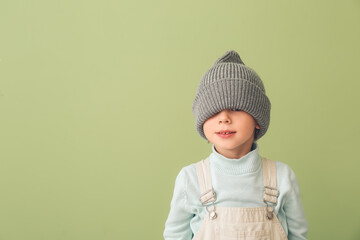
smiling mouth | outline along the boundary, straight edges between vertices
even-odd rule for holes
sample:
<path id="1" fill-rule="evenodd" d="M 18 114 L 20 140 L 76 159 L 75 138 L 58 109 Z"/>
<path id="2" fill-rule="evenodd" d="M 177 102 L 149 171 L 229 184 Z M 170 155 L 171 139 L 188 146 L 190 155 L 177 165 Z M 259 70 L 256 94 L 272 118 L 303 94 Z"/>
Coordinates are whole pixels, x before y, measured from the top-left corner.
<path id="1" fill-rule="evenodd" d="M 236 132 L 231 131 L 229 132 L 217 132 L 216 135 L 222 138 L 229 138 L 235 135 Z"/>
<path id="2" fill-rule="evenodd" d="M 214 132 L 217 134 L 226 134 L 224 135 L 228 134 L 231 134 L 236 132 L 234 131 L 220 131 L 218 132 Z"/>

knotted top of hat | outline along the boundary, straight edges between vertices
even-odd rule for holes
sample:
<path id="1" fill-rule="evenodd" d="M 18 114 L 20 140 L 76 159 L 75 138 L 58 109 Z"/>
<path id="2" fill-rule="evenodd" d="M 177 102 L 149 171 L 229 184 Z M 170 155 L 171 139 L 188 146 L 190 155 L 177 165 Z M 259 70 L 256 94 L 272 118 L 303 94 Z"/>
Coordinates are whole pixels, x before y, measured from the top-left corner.
<path id="1" fill-rule="evenodd" d="M 233 50 L 229 50 L 222 56 L 215 61 L 214 65 L 216 65 L 220 63 L 224 63 L 228 62 L 237 63 L 245 65 L 244 63 L 237 52 Z"/>

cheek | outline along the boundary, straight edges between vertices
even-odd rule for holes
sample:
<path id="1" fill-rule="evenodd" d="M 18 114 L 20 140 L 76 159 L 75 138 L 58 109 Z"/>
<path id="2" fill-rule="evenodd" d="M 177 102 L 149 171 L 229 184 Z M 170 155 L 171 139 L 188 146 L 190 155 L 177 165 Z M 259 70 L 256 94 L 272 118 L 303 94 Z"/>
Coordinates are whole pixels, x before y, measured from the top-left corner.
<path id="1" fill-rule="evenodd" d="M 243 119 L 243 121 L 241 122 L 239 122 L 237 129 L 238 129 L 243 132 L 250 133 L 252 133 L 254 130 L 255 126 L 252 120 L 247 119 Z"/>
<path id="2" fill-rule="evenodd" d="M 203 129 L 205 133 L 209 127 L 207 126 L 209 126 L 208 121 L 205 121 L 203 125 Z"/>
<path id="3" fill-rule="evenodd" d="M 208 121 L 205 121 L 203 125 L 203 129 L 205 133 L 211 131 L 213 127 L 213 124 L 211 120 L 206 120 Z"/>

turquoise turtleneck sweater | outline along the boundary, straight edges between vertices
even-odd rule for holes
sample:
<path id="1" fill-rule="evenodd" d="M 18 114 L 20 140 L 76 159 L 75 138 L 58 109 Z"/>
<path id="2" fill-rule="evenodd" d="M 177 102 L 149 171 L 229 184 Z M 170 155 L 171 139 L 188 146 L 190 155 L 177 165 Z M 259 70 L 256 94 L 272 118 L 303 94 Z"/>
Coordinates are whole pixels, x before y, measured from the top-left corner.
<path id="1" fill-rule="evenodd" d="M 224 156 L 217 152 L 213 144 L 210 156 L 210 168 L 212 179 L 213 187 L 217 195 L 216 206 L 231 207 L 256 207 L 267 206 L 263 201 L 263 189 L 262 164 L 258 144 L 254 142 L 250 151 L 245 155 L 238 159 L 231 159 Z M 199 199 L 200 193 L 196 171 L 195 162 L 181 169 L 175 181 L 175 185 L 173 195 L 170 206 L 170 211 L 165 224 L 165 229 L 163 235 L 166 240 L 190 240 L 200 227 L 206 213 L 206 209 L 201 204 Z M 288 236 L 288 240 L 306 240 L 309 227 L 302 204 L 299 186 L 295 175 L 292 169 L 286 164 L 282 162 L 276 161 L 277 175 L 277 182 L 279 193 L 278 202 L 274 208 L 276 215 Z"/>

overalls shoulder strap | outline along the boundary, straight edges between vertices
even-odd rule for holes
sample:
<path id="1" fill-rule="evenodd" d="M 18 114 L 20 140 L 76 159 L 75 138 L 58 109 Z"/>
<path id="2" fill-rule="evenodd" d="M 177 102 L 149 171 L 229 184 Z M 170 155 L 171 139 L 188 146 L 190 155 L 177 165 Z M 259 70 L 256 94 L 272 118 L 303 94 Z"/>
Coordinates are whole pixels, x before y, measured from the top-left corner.
<path id="1" fill-rule="evenodd" d="M 196 170 L 201 193 L 200 200 L 202 204 L 202 205 L 206 205 L 208 203 L 212 203 L 216 201 L 216 194 L 213 188 L 212 183 L 210 168 L 210 164 L 209 157 L 206 158 L 196 163 Z"/>
<path id="2" fill-rule="evenodd" d="M 271 202 L 276 204 L 277 202 L 277 198 L 279 194 L 279 192 L 277 188 L 277 179 L 276 162 L 272 160 L 268 159 L 264 157 L 260 157 L 262 158 L 263 173 L 264 185 L 264 202 Z"/>

